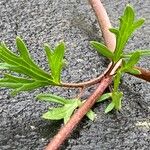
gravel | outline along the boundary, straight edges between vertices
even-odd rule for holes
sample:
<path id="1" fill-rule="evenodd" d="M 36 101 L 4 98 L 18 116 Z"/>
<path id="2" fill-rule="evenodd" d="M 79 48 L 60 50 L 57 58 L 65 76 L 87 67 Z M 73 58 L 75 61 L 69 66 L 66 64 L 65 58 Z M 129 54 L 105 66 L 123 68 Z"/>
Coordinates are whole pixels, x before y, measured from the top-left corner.
<path id="1" fill-rule="evenodd" d="M 103 41 L 96 18 L 90 6 L 87 1 L 77 0 L 0 0 L 0 41 L 5 41 L 15 52 L 15 39 L 16 35 L 21 36 L 25 41 L 33 58 L 43 69 L 48 70 L 48 67 L 43 48 L 43 43 L 50 43 L 52 47 L 61 41 L 65 41 L 67 50 L 65 54 L 65 58 L 68 62 L 68 64 L 64 69 L 62 75 L 62 81 L 77 82 L 93 78 L 100 74 L 104 70 L 108 63 L 106 59 L 97 54 L 89 45 L 89 40 L 94 40 Z M 150 89 L 150 84 L 144 81 L 125 74 L 122 80 L 121 89 L 124 93 L 123 106 L 121 112 L 113 112 L 107 115 L 104 114 L 104 110 L 107 104 L 96 105 L 93 109 L 96 112 L 97 116 L 94 122 L 90 121 L 85 117 L 74 132 L 62 147 L 62 150 L 148 150 L 150 146 Z M 45 92 L 55 93 L 67 97 L 74 97 L 78 91 L 71 89 L 64 89 L 47 87 L 29 92 L 24 92 L 14 97 L 10 96 L 10 90 L 2 88 L 0 90 L 0 150 L 42 150 L 48 142 L 57 132 L 61 126 L 62 121 L 49 121 L 41 119 L 42 113 L 46 111 L 51 104 L 39 102 L 35 100 L 35 96 L 40 93 Z M 127 3 L 131 3 L 135 9 L 138 17 L 143 16 L 146 20 L 146 22 L 142 28 L 136 32 L 129 42 L 126 48 L 126 51 L 131 51 L 135 49 L 146 49 L 150 47 L 150 0 L 125 0 L 103 0 L 103 1 L 113 25 L 114 26 L 118 25 L 118 19 L 124 8 Z M 150 58 L 146 57 L 141 59 L 139 66 L 150 69 Z M 89 96 L 90 90 L 85 93 Z"/>

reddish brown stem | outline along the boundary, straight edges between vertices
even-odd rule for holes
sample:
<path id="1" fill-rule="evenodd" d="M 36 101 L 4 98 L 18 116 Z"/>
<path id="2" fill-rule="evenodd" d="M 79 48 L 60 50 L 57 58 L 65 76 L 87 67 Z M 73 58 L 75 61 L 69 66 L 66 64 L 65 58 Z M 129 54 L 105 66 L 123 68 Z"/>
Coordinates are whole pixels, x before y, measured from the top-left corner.
<path id="1" fill-rule="evenodd" d="M 90 3 L 97 18 L 99 24 L 101 28 L 102 33 L 104 38 L 104 40 L 108 48 L 112 51 L 116 50 L 115 49 L 116 42 L 114 34 L 113 35 L 110 31 L 109 33 L 109 28 L 111 28 L 111 24 L 109 18 L 105 9 L 100 1 L 101 0 L 89 0 L 89 4 Z M 137 67 L 134 68 L 138 68 L 141 72 L 141 74 L 139 75 L 133 75 L 136 77 L 140 78 L 149 82 L 150 82 L 150 70 L 147 70 L 143 68 Z"/>
<path id="2" fill-rule="evenodd" d="M 105 43 L 107 46 L 109 50 L 114 51 L 115 49 L 116 43 L 116 39 L 114 34 L 109 31 L 109 28 L 111 28 L 111 24 L 109 18 L 105 9 L 100 0 L 89 0 L 90 5 L 91 5 L 96 16 L 100 27 L 102 32 L 102 33 Z"/>
<path id="3" fill-rule="evenodd" d="M 76 127 L 79 122 L 84 116 L 88 111 L 94 104 L 96 102 L 97 98 L 101 96 L 104 91 L 108 86 L 111 82 L 112 80 L 112 76 L 104 76 L 100 82 L 100 83 L 98 86 L 98 87 L 93 93 L 85 102 L 74 114 L 69 121 L 64 127 L 62 127 L 58 133 L 52 140 L 48 145 L 46 148 L 46 150 L 57 150 L 67 137 L 71 134 L 72 130 Z M 101 25 L 101 26 L 103 34 L 107 47 L 113 51 L 115 47 L 115 38 L 113 34 L 111 33 L 109 33 L 110 24 L 106 26 L 106 25 L 109 20 L 109 19 L 106 12 L 104 8 L 99 0 L 94 0 L 96 1 L 91 0 L 90 2 L 92 7 L 93 7 L 93 3 L 96 7 L 96 5 L 100 6 L 101 12 L 103 15 L 100 16 L 102 17 L 101 22 L 98 23 Z M 68 87 L 71 85 L 63 84 L 67 87 Z M 102 20 L 106 18 L 107 18 L 107 21 L 104 21 Z M 110 40 L 105 40 L 108 38 Z M 107 36 L 105 35 L 106 33 L 107 35 Z M 108 71 L 107 69 L 106 73 Z M 103 22 L 102 24 L 100 23 Z M 97 7 L 96 8 L 98 9 Z"/>
<path id="4" fill-rule="evenodd" d="M 57 150 L 64 141 L 70 134 L 80 121 L 88 111 L 95 103 L 100 96 L 101 96 L 104 91 L 108 86 L 111 82 L 112 80 L 112 76 L 105 76 L 107 77 L 103 77 L 100 83 L 97 88 L 85 102 L 74 114 L 65 126 L 62 127 L 58 133 L 48 145 L 45 150 Z"/>
<path id="5" fill-rule="evenodd" d="M 135 67 L 136 69 L 140 70 L 141 74 L 137 75 L 134 75 L 135 77 L 143 79 L 149 82 L 150 82 L 150 70 L 144 69 L 145 68 Z M 132 75 L 133 75 L 133 74 L 132 73 Z"/>
<path id="6" fill-rule="evenodd" d="M 60 86 L 64 87 L 75 88 L 82 88 L 86 87 L 99 83 L 101 80 L 112 66 L 112 63 L 110 63 L 105 71 L 98 77 L 94 79 L 87 81 L 79 83 L 66 83 L 62 82 Z"/>
<path id="7" fill-rule="evenodd" d="M 103 76 L 97 88 L 79 109 L 75 112 L 71 118 L 65 126 L 61 128 L 57 135 L 56 135 L 48 145 L 45 150 L 57 150 L 64 141 L 71 133 L 73 130 L 84 116 L 88 111 L 95 103 L 97 100 L 102 94 L 107 87 L 108 87 L 112 80 L 112 76 L 104 74 L 106 75 L 104 76 Z M 90 3 L 94 10 L 100 24 L 103 35 L 106 45 L 110 50 L 114 51 L 115 47 L 115 38 L 113 34 L 109 32 L 109 29 L 111 26 L 108 16 L 100 0 L 89 0 Z M 72 87 L 72 85 L 64 84 L 67 87 Z M 110 71 L 113 69 L 111 68 L 109 71 Z M 143 71 L 142 73 L 144 73 Z"/>
<path id="8" fill-rule="evenodd" d="M 98 77 L 94 79 L 91 79 L 91 80 L 79 83 L 66 83 L 62 82 L 60 86 L 64 87 L 73 88 L 81 88 L 90 86 L 98 83 L 99 81 L 100 83 L 100 81 L 104 75 L 103 73 L 102 75 L 101 75 Z"/>

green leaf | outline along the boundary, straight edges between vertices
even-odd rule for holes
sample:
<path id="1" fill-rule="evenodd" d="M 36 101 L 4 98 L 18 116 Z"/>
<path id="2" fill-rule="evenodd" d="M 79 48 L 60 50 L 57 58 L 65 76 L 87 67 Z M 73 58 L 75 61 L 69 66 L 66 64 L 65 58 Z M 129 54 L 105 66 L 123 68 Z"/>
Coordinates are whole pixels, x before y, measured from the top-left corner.
<path id="1" fill-rule="evenodd" d="M 52 94 L 39 94 L 36 98 L 41 101 L 53 102 L 61 104 L 66 104 L 70 102 L 71 104 L 72 100 L 68 100 L 62 97 Z"/>
<path id="2" fill-rule="evenodd" d="M 0 70 L 7 70 L 12 67 L 16 67 L 15 66 L 7 64 L 8 63 L 0 63 Z"/>
<path id="3" fill-rule="evenodd" d="M 118 91 L 119 86 L 121 77 L 122 75 L 122 68 L 120 68 L 117 72 L 114 78 L 114 90 L 115 92 Z"/>
<path id="4" fill-rule="evenodd" d="M 144 56 L 150 56 L 150 50 L 135 50 L 135 52 L 139 52 L 140 53 L 140 57 L 142 56 L 146 57 Z M 125 54 L 121 57 L 125 58 L 128 58 L 132 56 L 134 52 L 126 54 Z"/>
<path id="5" fill-rule="evenodd" d="M 112 93 L 106 93 L 104 94 L 99 98 L 97 102 L 102 102 L 106 100 L 112 96 Z"/>
<path id="6" fill-rule="evenodd" d="M 9 74 L 5 74 L 4 77 L 5 78 L 0 79 L 0 87 L 4 87 L 11 88 L 13 89 L 12 94 L 13 95 L 15 95 L 21 91 L 27 91 L 32 90 L 36 88 L 48 85 L 48 83 L 41 81 L 32 80 L 24 78 L 18 77 L 13 76 Z"/>
<path id="7" fill-rule="evenodd" d="M 110 28 L 109 31 L 113 33 L 117 36 L 118 36 L 119 32 L 119 30 L 115 28 Z"/>
<path id="8" fill-rule="evenodd" d="M 47 56 L 49 64 L 49 67 L 51 71 L 51 73 L 53 77 L 55 82 L 59 84 L 60 82 L 61 71 L 63 66 L 64 61 L 63 60 L 65 50 L 65 46 L 64 43 L 60 43 L 55 49 L 53 52 L 48 44 L 45 44 L 44 46 Z"/>
<path id="9" fill-rule="evenodd" d="M 73 103 L 67 104 L 66 104 L 62 107 L 54 108 L 50 110 L 42 115 L 42 118 L 47 119 L 53 120 L 57 120 L 64 119 L 64 123 L 67 123 L 75 109 L 78 107 L 78 102 L 76 101 L 71 102 Z"/>
<path id="10" fill-rule="evenodd" d="M 90 42 L 93 47 L 101 54 L 106 57 L 109 58 L 113 59 L 113 53 L 104 45 L 100 43 L 95 41 L 92 41 Z"/>
<path id="11" fill-rule="evenodd" d="M 128 72 L 132 74 L 138 75 L 141 74 L 140 70 L 134 68 L 132 69 L 126 70 L 126 72 Z"/>
<path id="12" fill-rule="evenodd" d="M 105 113 L 107 113 L 111 111 L 112 111 L 112 110 L 115 106 L 115 105 L 112 101 L 107 107 L 105 110 Z"/>
<path id="13" fill-rule="evenodd" d="M 16 75 L 11 75 L 0 79 L 0 87 L 5 87 L 14 89 L 12 93 L 15 94 L 16 94 L 21 91 L 27 91 L 35 89 L 41 87 L 49 85 L 59 85 L 59 83 L 54 80 L 52 76 L 48 73 L 46 72 L 37 65 L 32 60 L 30 56 L 27 48 L 25 44 L 21 38 L 19 37 L 16 38 L 16 43 L 18 51 L 19 51 L 19 55 L 16 54 L 12 52 L 9 49 L 3 42 L 0 45 L 0 57 L 1 61 L 0 65 L 0 69 L 4 70 L 5 69 Z M 58 51 L 58 49 L 62 49 L 63 46 L 61 44 L 57 49 L 57 54 L 55 57 L 55 61 L 56 61 L 60 60 L 60 56 L 62 59 L 62 54 L 60 55 Z M 24 78 L 19 78 L 16 73 L 19 73 Z M 21 80 L 27 81 L 27 83 L 23 82 L 17 82 L 16 80 Z M 55 63 L 56 67 L 61 66 Z M 11 80 L 13 79 L 12 78 L 17 79 L 15 80 Z"/>
<path id="14" fill-rule="evenodd" d="M 67 123 L 75 109 L 81 105 L 82 104 L 80 100 L 78 99 L 66 99 L 62 97 L 52 94 L 39 94 L 36 98 L 39 100 L 44 101 L 58 103 L 63 105 L 62 107 L 54 108 L 53 108 L 47 112 L 43 114 L 42 118 L 43 117 L 45 119 L 55 120 L 64 119 L 64 123 Z"/>
<path id="15" fill-rule="evenodd" d="M 139 61 L 140 57 L 140 53 L 137 51 L 138 52 L 134 52 L 126 64 L 125 68 L 126 66 L 126 69 L 132 69 L 137 62 Z"/>
<path id="16" fill-rule="evenodd" d="M 145 20 L 146 19 L 142 18 L 138 20 L 134 23 L 134 28 L 138 28 L 142 26 L 144 24 Z"/>
<path id="17" fill-rule="evenodd" d="M 120 25 L 118 29 L 112 28 L 114 29 L 110 29 L 110 31 L 116 35 L 116 46 L 114 54 L 114 62 L 120 61 L 118 60 L 121 59 L 123 51 L 124 48 L 129 38 L 131 37 L 132 33 L 144 23 L 144 19 L 135 20 L 135 13 L 133 9 L 130 5 L 126 5 L 128 6 L 126 7 L 123 15 L 120 19 Z"/>
<path id="18" fill-rule="evenodd" d="M 89 110 L 86 114 L 86 115 L 90 120 L 94 121 L 96 114 L 91 110 Z"/>
<path id="19" fill-rule="evenodd" d="M 113 92 L 112 95 L 112 100 L 115 105 L 115 109 L 120 110 L 121 108 L 121 102 L 123 95 L 123 93 L 118 91 L 117 92 Z"/>
<path id="20" fill-rule="evenodd" d="M 72 104 L 66 104 L 69 105 L 69 108 L 65 110 L 67 110 L 66 114 L 64 118 L 64 124 L 66 124 L 69 120 L 74 111 L 78 106 L 77 100 L 76 102 L 75 102 Z M 66 106 L 66 105 L 65 104 L 65 106 Z"/>
<path id="21" fill-rule="evenodd" d="M 24 42 L 21 38 L 17 36 L 16 39 L 16 43 L 18 51 L 19 51 L 20 57 L 23 57 L 21 58 L 25 60 L 23 61 L 25 61 L 32 65 L 38 69 L 39 69 L 34 63 L 30 57 L 28 50 Z"/>
<path id="22" fill-rule="evenodd" d="M 62 106 L 64 107 L 53 108 L 53 109 L 48 111 L 42 115 L 42 118 L 52 120 L 59 120 L 64 118 L 66 114 L 66 108 L 69 108 L 67 107 L 66 107 Z"/>

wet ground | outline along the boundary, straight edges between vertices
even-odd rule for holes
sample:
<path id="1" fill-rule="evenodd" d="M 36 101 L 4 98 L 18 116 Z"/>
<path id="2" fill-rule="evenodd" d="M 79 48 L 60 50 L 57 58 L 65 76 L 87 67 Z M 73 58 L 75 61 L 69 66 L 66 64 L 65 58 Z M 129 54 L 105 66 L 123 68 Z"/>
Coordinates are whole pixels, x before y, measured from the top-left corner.
<path id="1" fill-rule="evenodd" d="M 102 39 L 96 19 L 87 1 L 79 0 L 1 0 L 0 3 L 0 41 L 5 41 L 11 48 L 15 50 L 15 42 L 14 40 L 17 35 L 21 36 L 26 42 L 33 58 L 40 66 L 47 70 L 48 68 L 43 48 L 43 43 L 48 42 L 53 46 L 60 41 L 65 41 L 67 49 L 65 56 L 68 63 L 62 74 L 63 81 L 68 81 L 77 82 L 95 77 L 104 70 L 108 63 L 103 57 L 97 55 L 97 53 L 90 48 L 89 43 L 90 40 L 97 40 L 101 41 Z M 107 115 L 104 114 L 104 108 L 106 107 L 106 103 L 99 105 L 97 105 L 92 109 L 96 112 L 97 116 L 94 122 L 90 121 L 85 117 L 71 136 L 65 143 L 62 148 L 64 150 L 148 150 L 150 146 L 150 84 L 144 81 L 125 74 L 122 80 L 121 89 L 124 92 L 123 107 L 120 113 L 113 112 Z M 57 88 L 52 88 L 42 88 L 35 91 L 25 92 L 14 97 L 11 97 L 8 89 L 0 89 L 0 150 L 42 150 L 49 140 L 51 138 L 56 134 L 60 127 L 62 122 L 60 121 L 47 121 L 40 118 L 41 114 L 47 110 L 50 104 L 46 103 L 42 103 L 35 100 L 35 96 L 39 93 L 44 92 L 53 92 L 66 97 L 74 97 L 77 91 Z M 134 7 L 137 13 L 137 16 L 141 16 L 145 18 L 146 22 L 144 26 L 134 34 L 127 46 L 125 51 L 130 51 L 136 49 L 143 49 L 150 48 L 150 0 L 126 0 L 102 0 L 107 10 L 113 25 L 116 26 L 118 23 L 118 19 L 124 8 L 127 3 L 131 3 Z M 142 58 L 138 65 L 150 69 L 150 58 Z M 88 96 L 91 93 L 90 88 L 85 94 Z"/>

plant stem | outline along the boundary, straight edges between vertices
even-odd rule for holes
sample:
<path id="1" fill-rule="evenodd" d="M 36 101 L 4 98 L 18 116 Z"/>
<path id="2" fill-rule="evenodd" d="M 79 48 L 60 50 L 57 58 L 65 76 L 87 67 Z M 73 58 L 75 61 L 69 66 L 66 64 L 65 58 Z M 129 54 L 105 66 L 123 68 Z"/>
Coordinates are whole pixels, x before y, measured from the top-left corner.
<path id="1" fill-rule="evenodd" d="M 95 103 L 99 97 L 100 97 L 111 82 L 112 80 L 112 76 L 108 76 L 110 75 L 103 77 L 100 83 L 97 88 L 91 95 L 84 103 L 73 115 L 66 125 L 62 127 L 55 137 L 52 140 L 48 145 L 45 150 L 57 150 L 64 141 L 71 133 L 73 130 L 84 116 Z"/>
<path id="2" fill-rule="evenodd" d="M 99 83 L 101 80 L 110 69 L 112 67 L 112 63 L 110 63 L 105 71 L 98 77 L 91 80 L 79 83 L 65 83 L 63 82 L 59 85 L 63 87 L 74 88 L 83 88 L 88 87 L 95 84 Z"/>
<path id="3" fill-rule="evenodd" d="M 62 83 L 62 86 L 69 87 L 83 87 L 89 85 L 95 84 L 99 82 L 100 80 L 100 82 L 97 88 L 91 95 L 83 104 L 73 115 L 70 119 L 67 124 L 62 127 L 58 133 L 52 140 L 48 145 L 45 150 L 57 150 L 60 146 L 71 133 L 73 130 L 84 116 L 88 111 L 95 103 L 100 96 L 102 95 L 105 90 L 110 84 L 112 81 L 112 76 L 109 75 L 110 71 L 114 68 L 110 67 L 112 68 L 108 69 L 107 73 L 102 76 L 99 77 L 97 77 L 101 79 L 96 79 L 96 81 L 90 81 L 91 83 L 85 84 L 85 83 L 81 86 L 78 86 L 81 84 L 77 83 L 79 85 L 74 84 Z M 105 9 L 102 4 L 100 0 L 89 0 L 90 3 L 98 19 L 99 24 L 101 28 L 106 46 L 112 51 L 114 51 L 116 42 L 115 40 L 115 36 L 110 32 L 109 33 L 109 29 L 111 26 L 108 16 Z M 145 71 L 142 72 L 141 69 L 142 74 L 142 79 L 144 79 L 143 76 L 145 77 Z M 147 77 L 149 77 L 149 73 L 148 75 Z M 146 79 L 147 81 L 147 78 Z M 87 83 L 88 81 L 86 82 Z"/>
<path id="4" fill-rule="evenodd" d="M 150 82 L 150 70 L 149 70 L 139 67 L 136 66 L 135 69 L 137 69 L 142 73 L 138 75 L 130 74 L 138 78 L 140 78 L 149 82 Z"/>
<path id="5" fill-rule="evenodd" d="M 115 49 L 116 43 L 116 39 L 114 34 L 109 31 L 110 27 L 111 29 L 111 24 L 107 13 L 103 5 L 100 0 L 89 0 L 89 2 L 91 6 L 92 7 L 95 14 L 97 18 L 99 25 L 101 29 L 102 33 L 105 43 L 107 46 L 107 48 L 113 52 Z"/>
<path id="6" fill-rule="evenodd" d="M 109 28 L 111 28 L 111 24 L 109 18 L 105 9 L 100 0 L 89 0 L 90 5 L 92 6 L 93 10 L 94 11 L 96 16 L 102 32 L 104 39 L 105 43 L 107 46 L 109 50 L 113 51 L 115 50 L 116 40 L 115 36 L 110 31 L 109 33 Z M 141 72 L 141 74 L 139 75 L 130 74 L 136 77 L 140 78 L 149 82 L 150 82 L 150 70 L 145 70 L 147 69 L 141 68 L 136 66 L 135 68 L 139 69 Z"/>

